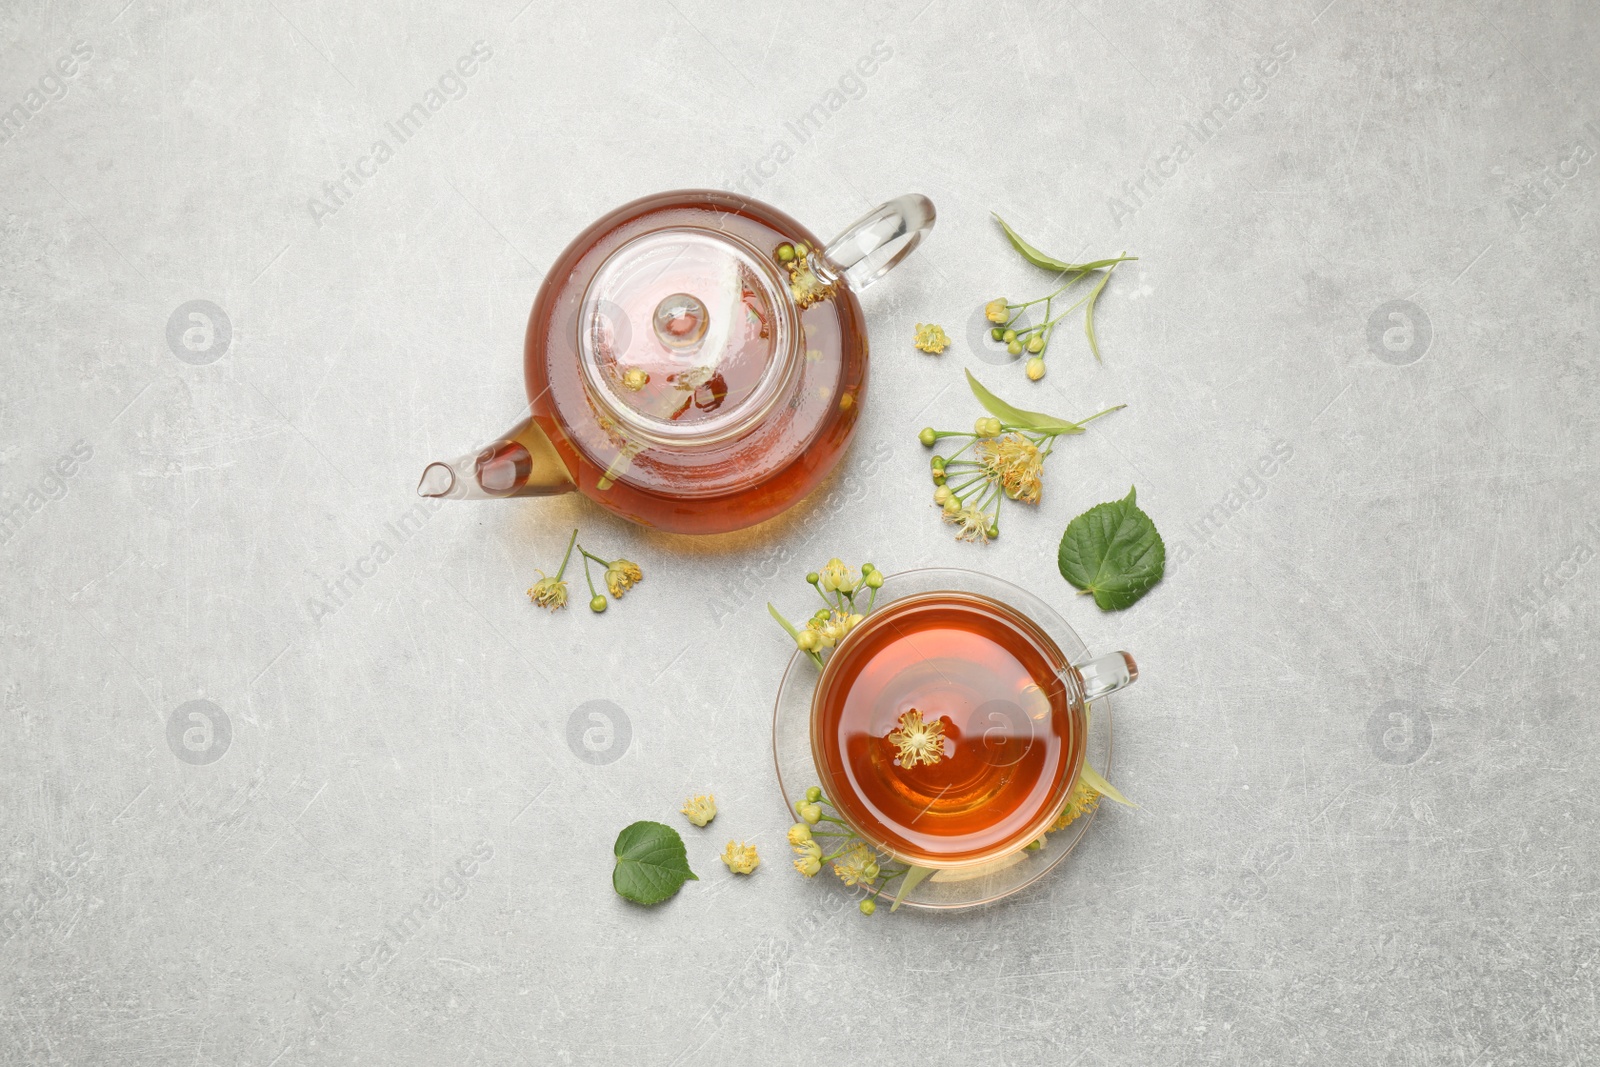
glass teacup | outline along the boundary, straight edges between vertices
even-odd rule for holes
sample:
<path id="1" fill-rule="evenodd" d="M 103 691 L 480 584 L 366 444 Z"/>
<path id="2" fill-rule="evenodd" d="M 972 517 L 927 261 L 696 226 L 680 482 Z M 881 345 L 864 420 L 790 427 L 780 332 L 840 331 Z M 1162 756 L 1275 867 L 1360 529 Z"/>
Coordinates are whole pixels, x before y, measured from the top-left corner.
<path id="1" fill-rule="evenodd" d="M 885 584 L 896 589 L 832 652 L 813 694 L 810 745 L 823 790 L 839 814 L 863 839 L 908 864 L 944 870 L 977 868 L 1022 849 L 1051 829 L 1083 768 L 1089 702 L 1132 683 L 1138 675 L 1134 660 L 1122 651 L 1072 665 L 1049 630 L 1064 625 L 1051 611 L 1026 612 L 1032 597 L 1006 582 L 969 572 L 941 571 L 919 582 L 913 572 Z M 960 588 L 939 588 L 953 573 L 961 574 Z"/>

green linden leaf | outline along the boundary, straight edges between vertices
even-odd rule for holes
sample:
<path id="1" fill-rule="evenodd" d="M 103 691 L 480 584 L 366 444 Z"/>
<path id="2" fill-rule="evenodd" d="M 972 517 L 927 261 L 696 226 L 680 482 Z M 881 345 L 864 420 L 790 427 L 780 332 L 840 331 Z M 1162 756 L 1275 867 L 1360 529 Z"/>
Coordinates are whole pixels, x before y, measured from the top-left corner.
<path id="1" fill-rule="evenodd" d="M 1106 271 L 1088 299 L 1084 322 L 1086 335 L 1097 361 L 1102 361 L 1094 328 L 1094 314 L 1098 298 L 1108 282 L 1112 272 L 1115 268 L 1115 262 Z"/>
<path id="2" fill-rule="evenodd" d="M 675 895 L 686 880 L 699 880 L 689 867 L 684 842 L 676 830 L 659 822 L 639 821 L 627 827 L 619 834 L 614 847 L 616 862 L 613 874 L 613 886 L 619 895 L 642 905 L 657 904 Z"/>
<path id="3" fill-rule="evenodd" d="M 1149 515 L 1137 506 L 1134 488 L 1123 500 L 1099 504 L 1073 519 L 1064 532 L 1058 552 L 1058 566 L 1064 578 L 1075 587 L 1092 595 L 1101 610 L 1122 610 L 1132 605 L 1160 580 L 1164 573 L 1165 547 Z"/>
<path id="4" fill-rule="evenodd" d="M 979 383 L 969 370 L 965 372 L 972 392 L 986 410 L 1006 425 L 1059 435 L 1084 433 L 1082 425 L 1041 413 L 1019 409 L 1000 399 Z"/>
<path id="5" fill-rule="evenodd" d="M 1053 436 L 1079 434 L 1085 432 L 1085 424 L 1102 415 L 1119 410 L 1126 405 L 1117 405 L 1079 422 L 1073 422 L 1045 414 L 1020 409 L 1000 399 L 979 383 L 969 370 L 965 372 L 972 392 L 986 410 L 1001 421 L 1006 427 L 1022 429 Z"/>
<path id="6" fill-rule="evenodd" d="M 1112 266 L 1117 263 L 1138 258 L 1123 256 L 1080 264 L 1073 264 L 1055 258 L 1044 253 L 1024 240 L 996 213 L 994 216 L 1002 227 L 1010 243 L 1027 261 L 1042 268 L 1065 273 L 1069 272 L 1082 273 Z"/>

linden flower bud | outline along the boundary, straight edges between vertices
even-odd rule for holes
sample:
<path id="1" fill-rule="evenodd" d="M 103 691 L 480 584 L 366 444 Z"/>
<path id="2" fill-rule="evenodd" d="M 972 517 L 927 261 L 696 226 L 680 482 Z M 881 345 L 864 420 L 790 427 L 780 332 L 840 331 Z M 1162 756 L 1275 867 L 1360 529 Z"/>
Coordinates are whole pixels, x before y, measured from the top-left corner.
<path id="1" fill-rule="evenodd" d="M 759 865 L 760 861 L 756 848 L 743 842 L 736 842 L 731 839 L 720 857 L 732 874 L 751 875 Z"/>
<path id="2" fill-rule="evenodd" d="M 643 579 L 642 571 L 638 565 L 626 559 L 617 559 L 609 564 L 604 575 L 605 584 L 613 597 L 620 599 L 626 591 Z"/>
<path id="3" fill-rule="evenodd" d="M 936 432 L 932 427 L 924 427 L 919 434 L 919 442 L 926 447 L 932 447 L 938 439 Z"/>
<path id="4" fill-rule="evenodd" d="M 797 805 L 797 812 L 802 820 L 809 825 L 815 826 L 820 820 L 822 815 L 820 804 L 813 802 L 807 802 Z"/>
<path id="5" fill-rule="evenodd" d="M 815 857 L 806 857 L 806 858 L 794 861 L 794 867 L 806 878 L 814 877 L 821 869 L 820 859 Z"/>
<path id="6" fill-rule="evenodd" d="M 1043 351 L 1046 343 L 1043 335 L 1036 335 L 1030 339 L 1026 347 L 1027 351 L 1032 354 L 1037 354 Z"/>
<path id="7" fill-rule="evenodd" d="M 819 651 L 821 645 L 821 640 L 817 631 L 808 628 L 799 632 L 796 639 L 798 648 L 807 653 Z"/>
<path id="8" fill-rule="evenodd" d="M 952 498 L 953 494 L 951 490 L 946 486 L 941 486 L 934 492 L 934 502 L 938 505 L 942 507 Z"/>
<path id="9" fill-rule="evenodd" d="M 859 907 L 860 912 L 865 916 L 869 916 L 875 913 L 876 907 L 875 901 L 870 898 L 861 900 Z"/>
<path id="10" fill-rule="evenodd" d="M 592 612 L 598 614 L 604 612 L 608 605 L 608 600 L 604 595 L 596 594 L 589 603 Z"/>
<path id="11" fill-rule="evenodd" d="M 819 786 L 812 786 L 807 789 L 805 793 L 805 798 L 807 802 L 814 803 L 820 802 L 823 796 L 822 791 Z"/>
<path id="12" fill-rule="evenodd" d="M 1033 381 L 1039 381 L 1045 374 L 1045 363 L 1042 357 L 1036 356 L 1028 360 L 1025 369 L 1026 376 Z"/>
<path id="13" fill-rule="evenodd" d="M 567 583 L 554 577 L 542 577 L 534 586 L 527 590 L 527 594 L 535 605 L 554 611 L 565 606 L 568 596 Z"/>
<path id="14" fill-rule="evenodd" d="M 947 517 L 957 515 L 962 509 L 962 505 L 960 499 L 952 495 L 942 504 L 943 512 Z"/>
<path id="15" fill-rule="evenodd" d="M 1002 422 L 997 418 L 991 416 L 977 419 L 974 424 L 977 435 L 981 437 L 994 437 L 999 435 L 1003 430 Z"/>
<path id="16" fill-rule="evenodd" d="M 868 588 L 876 590 L 882 587 L 884 579 L 880 573 L 875 572 L 866 578 L 866 584 Z"/>
<path id="17" fill-rule="evenodd" d="M 1001 297 L 990 301 L 985 306 L 986 320 L 996 323 L 1005 323 L 1009 316 L 1006 298 Z"/>
<path id="18" fill-rule="evenodd" d="M 811 831 L 809 826 L 802 822 L 793 824 L 787 832 L 787 839 L 791 845 L 798 846 L 812 839 Z"/>
<path id="19" fill-rule="evenodd" d="M 717 811 L 713 795 L 695 795 L 687 799 L 681 809 L 681 813 L 685 815 L 691 823 L 698 827 L 704 827 L 715 818 Z"/>

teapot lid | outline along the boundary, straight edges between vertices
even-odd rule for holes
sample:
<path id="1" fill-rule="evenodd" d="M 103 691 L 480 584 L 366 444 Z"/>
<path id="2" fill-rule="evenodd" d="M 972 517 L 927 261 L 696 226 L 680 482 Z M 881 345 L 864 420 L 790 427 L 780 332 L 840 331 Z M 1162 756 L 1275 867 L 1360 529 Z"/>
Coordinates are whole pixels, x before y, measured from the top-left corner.
<path id="1" fill-rule="evenodd" d="M 766 416 L 783 394 L 799 363 L 798 312 L 772 258 L 727 231 L 681 225 L 645 233 L 618 247 L 596 271 L 582 298 L 577 322 L 579 361 L 593 397 L 624 433 L 649 443 L 682 447 L 713 444 L 737 436 Z"/>

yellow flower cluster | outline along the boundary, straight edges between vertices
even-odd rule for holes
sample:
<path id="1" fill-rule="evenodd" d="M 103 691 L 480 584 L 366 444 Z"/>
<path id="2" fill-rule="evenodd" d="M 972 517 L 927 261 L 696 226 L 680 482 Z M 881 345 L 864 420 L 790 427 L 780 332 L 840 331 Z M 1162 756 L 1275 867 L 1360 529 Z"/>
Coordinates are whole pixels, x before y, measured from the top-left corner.
<path id="1" fill-rule="evenodd" d="M 624 558 L 606 560 L 589 552 L 575 540 L 579 531 L 574 530 L 557 573 L 553 576 L 546 576 L 539 570 L 540 578 L 526 593 L 535 605 L 546 608 L 553 612 L 564 607 L 568 600 L 568 588 L 564 574 L 574 548 L 580 553 L 586 580 L 591 594 L 590 609 L 597 614 L 605 611 L 608 604 L 607 598 L 595 590 L 589 568 L 590 560 L 604 567 L 603 580 L 612 597 L 620 599 L 625 592 L 642 580 L 643 574 L 640 566 Z"/>
<path id="2" fill-rule="evenodd" d="M 1010 498 L 1025 503 L 1037 503 L 1041 497 L 1043 453 L 1036 444 L 1021 433 L 1014 432 L 979 441 L 977 448 L 979 462 L 985 472 L 999 483 Z"/>

